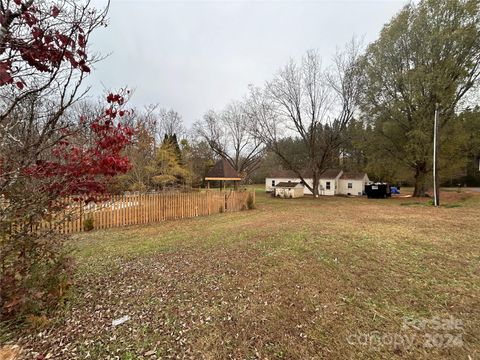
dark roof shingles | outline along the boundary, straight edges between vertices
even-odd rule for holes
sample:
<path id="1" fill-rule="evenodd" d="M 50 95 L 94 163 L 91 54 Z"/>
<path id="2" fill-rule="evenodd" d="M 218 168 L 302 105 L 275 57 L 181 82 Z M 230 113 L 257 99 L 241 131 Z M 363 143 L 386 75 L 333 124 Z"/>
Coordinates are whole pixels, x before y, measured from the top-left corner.
<path id="1" fill-rule="evenodd" d="M 341 179 L 348 180 L 363 180 L 366 175 L 366 173 L 360 173 L 350 172 L 348 173 L 343 173 L 341 177 Z"/>
<path id="2" fill-rule="evenodd" d="M 230 164 L 227 160 L 223 159 L 218 161 L 217 162 L 207 173 L 206 178 L 240 178 L 239 174 L 237 172 Z"/>
<path id="3" fill-rule="evenodd" d="M 275 187 L 282 188 L 293 188 L 301 183 L 297 182 L 281 182 L 276 185 L 275 186 Z"/>
<path id="4" fill-rule="evenodd" d="M 271 178 L 298 178 L 298 176 L 294 171 L 288 170 L 278 170 L 273 172 L 272 173 Z M 341 170 L 337 169 L 326 169 L 321 173 L 320 178 L 323 179 L 334 179 L 337 177 Z M 299 173 L 301 173 L 303 178 L 305 179 L 312 178 L 312 171 L 310 170 L 304 170 Z"/>

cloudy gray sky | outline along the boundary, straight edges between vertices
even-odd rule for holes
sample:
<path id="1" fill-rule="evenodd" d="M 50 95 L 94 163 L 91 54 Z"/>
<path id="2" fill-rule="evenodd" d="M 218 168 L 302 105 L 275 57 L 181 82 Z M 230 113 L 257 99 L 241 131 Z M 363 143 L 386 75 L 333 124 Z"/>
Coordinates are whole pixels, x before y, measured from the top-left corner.
<path id="1" fill-rule="evenodd" d="M 92 39 L 94 49 L 110 56 L 97 65 L 88 82 L 92 87 L 92 95 L 101 94 L 104 90 L 121 88 L 127 85 L 135 91 L 132 101 L 133 105 L 140 107 L 157 102 L 161 107 L 176 109 L 182 115 L 186 124 L 190 125 L 209 109 L 222 109 L 229 101 L 240 98 L 246 93 L 248 84 L 261 85 L 291 58 L 299 58 L 309 49 L 317 49 L 327 64 L 337 47 L 341 47 L 354 36 L 364 37 L 366 43 L 375 40 L 382 26 L 407 2 L 403 0 L 379 1 L 210 1 L 112 0 L 109 14 L 110 24 L 108 28 L 99 30 Z M 97 0 L 96 5 L 100 6 L 103 0 Z"/>

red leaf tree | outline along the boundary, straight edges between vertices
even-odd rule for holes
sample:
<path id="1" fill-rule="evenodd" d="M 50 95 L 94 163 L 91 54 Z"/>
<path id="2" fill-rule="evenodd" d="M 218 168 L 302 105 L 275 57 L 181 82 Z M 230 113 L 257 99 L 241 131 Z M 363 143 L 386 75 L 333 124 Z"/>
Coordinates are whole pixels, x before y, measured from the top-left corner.
<path id="1" fill-rule="evenodd" d="M 130 169 L 128 160 L 123 154 L 124 147 L 130 142 L 132 131 L 122 120 L 128 111 L 124 109 L 126 92 L 108 95 L 106 109 L 99 113 L 86 115 L 75 111 L 75 105 L 81 101 L 86 92 L 80 85 L 99 57 L 89 55 L 89 39 L 93 31 L 105 25 L 106 9 L 98 11 L 92 8 L 89 0 L 0 0 L 0 289 L 0 320 L 13 314 L 44 311 L 54 305 L 65 292 L 68 276 L 68 264 L 62 250 L 62 237 L 51 231 L 31 231 L 54 210 L 62 210 L 60 199 L 67 195 L 78 195 L 79 199 L 93 200 L 106 192 L 109 179 Z"/>
<path id="2" fill-rule="evenodd" d="M 73 119 L 68 110 L 86 94 L 80 90 L 84 78 L 99 56 L 87 56 L 90 35 L 95 29 L 106 25 L 105 17 L 108 8 L 100 11 L 93 9 L 89 1 L 67 0 L 60 1 L 32 0 L 1 1 L 0 7 L 0 137 L 4 139 L 0 143 L 0 191 L 4 196 L 12 197 L 8 189 L 14 189 L 21 179 L 35 179 L 35 186 L 54 197 L 72 194 L 99 194 L 106 191 L 105 179 L 128 170 L 128 159 L 122 156 L 122 150 L 131 138 L 131 129 L 117 122 L 126 112 L 122 109 L 125 101 L 124 94 L 110 94 L 107 98 L 108 106 L 105 112 L 88 122 Z M 79 134 L 88 129 L 89 140 L 81 144 Z"/>
<path id="3" fill-rule="evenodd" d="M 130 161 L 123 153 L 126 146 L 132 141 L 133 129 L 120 121 L 129 111 L 123 110 L 124 96 L 120 94 L 111 94 L 106 98 L 109 105 L 102 114 L 97 115 L 92 121 L 87 121 L 83 115 L 79 118 L 78 126 L 63 129 L 61 137 L 43 156 L 25 169 L 22 175 L 36 181 L 35 185 L 38 190 L 50 194 L 50 199 L 70 195 L 87 196 L 87 201 L 93 200 L 97 197 L 106 193 L 108 188 L 108 181 L 115 175 L 127 172 L 130 168 Z"/>

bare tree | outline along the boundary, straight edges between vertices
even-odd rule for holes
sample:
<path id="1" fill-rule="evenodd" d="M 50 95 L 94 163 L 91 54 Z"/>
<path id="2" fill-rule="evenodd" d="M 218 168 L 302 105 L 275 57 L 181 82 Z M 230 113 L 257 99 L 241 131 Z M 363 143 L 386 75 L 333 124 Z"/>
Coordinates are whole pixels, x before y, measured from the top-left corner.
<path id="1" fill-rule="evenodd" d="M 319 193 L 318 185 L 321 173 L 332 164 L 345 139 L 345 129 L 356 112 L 360 76 L 357 64 L 359 53 L 359 47 L 353 39 L 344 52 L 338 52 L 333 60 L 333 68 L 326 70 L 322 68 L 321 60 L 317 53 L 310 51 L 304 56 L 300 64 L 290 61 L 263 89 L 251 87 L 248 103 L 248 112 L 251 123 L 250 128 L 254 135 L 281 159 L 285 167 L 295 172 L 305 185 L 316 197 Z M 313 180 L 312 184 L 306 183 L 304 170 L 292 159 L 281 145 L 280 140 L 288 136 L 298 137 L 304 143 L 309 173 Z"/>
<path id="2" fill-rule="evenodd" d="M 249 128 L 249 119 L 244 104 L 240 102 L 232 102 L 222 111 L 218 113 L 212 110 L 206 113 L 202 121 L 197 122 L 194 126 L 194 131 L 199 137 L 207 142 L 211 148 L 217 155 L 226 160 L 241 174 L 246 178 L 256 169 L 259 164 L 263 150 L 263 146 L 259 140 L 252 134 Z"/>
<path id="3" fill-rule="evenodd" d="M 178 138 L 182 138 L 186 136 L 186 130 L 183 121 L 182 116 L 176 111 L 172 109 L 165 109 L 163 108 L 159 110 L 158 135 L 162 138 L 166 135 L 171 136 L 175 134 Z"/>

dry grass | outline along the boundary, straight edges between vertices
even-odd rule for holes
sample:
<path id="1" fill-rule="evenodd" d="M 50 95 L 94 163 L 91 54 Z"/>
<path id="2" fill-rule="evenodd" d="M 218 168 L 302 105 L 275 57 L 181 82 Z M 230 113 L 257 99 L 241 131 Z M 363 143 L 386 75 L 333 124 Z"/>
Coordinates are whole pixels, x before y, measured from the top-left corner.
<path id="1" fill-rule="evenodd" d="M 158 224 L 144 227 L 133 227 L 78 235 L 71 241 L 78 264 L 76 290 L 68 307 L 51 320 L 43 329 L 25 330 L 9 336 L 20 343 L 27 354 L 40 353 L 58 358 L 128 359 L 145 358 L 267 359 L 426 358 L 476 359 L 480 352 L 480 235 L 479 230 L 480 194 L 449 192 L 444 195 L 447 206 L 437 209 L 427 205 L 428 199 L 399 198 L 388 200 L 326 197 L 315 200 L 310 198 L 288 200 L 272 199 L 259 192 L 257 210 Z M 425 348 L 425 337 L 430 331 L 402 330 L 403 318 L 430 319 L 436 316 L 442 318 L 453 317 L 463 321 L 462 341 L 462 346 Z M 383 334 L 416 336 L 412 346 L 388 344 L 381 346 L 350 345 L 347 340 L 350 334 Z M 132 319 L 113 329 L 111 321 L 124 315 L 130 315 Z M 453 332 L 435 331 L 443 335 Z"/>

